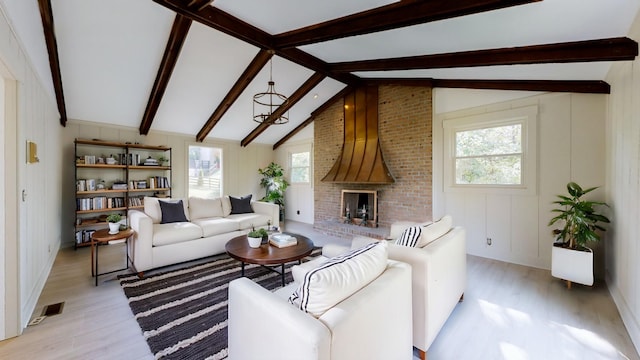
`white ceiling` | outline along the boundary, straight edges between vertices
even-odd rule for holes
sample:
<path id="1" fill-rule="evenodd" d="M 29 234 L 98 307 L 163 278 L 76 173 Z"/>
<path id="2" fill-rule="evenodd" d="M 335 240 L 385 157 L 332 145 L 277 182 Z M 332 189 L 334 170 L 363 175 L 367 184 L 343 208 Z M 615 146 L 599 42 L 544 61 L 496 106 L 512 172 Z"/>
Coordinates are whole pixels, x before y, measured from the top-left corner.
<path id="1" fill-rule="evenodd" d="M 176 13 L 150 0 L 51 0 L 68 118 L 127 126 L 139 128 Z M 304 51 L 326 62 L 387 58 L 626 36 L 640 6 L 640 0 L 545 0 L 540 2 L 399 29 L 329 41 L 300 47 Z M 260 49 L 198 23 L 193 22 L 170 81 L 150 129 L 196 135 Z M 212 5 L 273 35 L 323 21 L 388 4 L 393 1 L 375 0 L 346 1 L 342 0 L 313 1 L 304 0 L 215 0 Z M 573 80 L 603 80 L 611 63 L 603 63 L 525 65 L 356 73 L 360 77 L 471 79 Z M 54 98 L 37 0 L 0 0 L 0 5 L 11 21 L 33 64 Z M 252 94 L 266 90 L 269 74 L 267 65 L 258 75 L 210 133 L 209 137 L 240 141 L 258 125 L 252 121 Z M 328 77 L 289 111 L 290 124 L 272 126 L 258 137 L 254 142 L 274 144 L 310 116 L 312 112 L 346 85 Z M 314 72 L 276 56 L 273 60 L 273 78 L 277 91 L 289 96 Z"/>

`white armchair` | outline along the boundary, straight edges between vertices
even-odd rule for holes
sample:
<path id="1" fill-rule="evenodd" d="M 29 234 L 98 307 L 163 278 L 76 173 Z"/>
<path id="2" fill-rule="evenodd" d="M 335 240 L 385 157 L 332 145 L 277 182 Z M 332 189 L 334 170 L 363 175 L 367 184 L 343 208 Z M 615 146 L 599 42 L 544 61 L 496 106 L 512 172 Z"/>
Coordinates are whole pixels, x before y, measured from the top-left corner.
<path id="1" fill-rule="evenodd" d="M 338 360 L 367 359 L 408 359 L 412 358 L 411 311 L 411 268 L 406 264 L 386 259 L 387 266 L 378 277 L 316 318 L 286 301 L 297 287 L 297 282 L 272 293 L 246 278 L 234 279 L 229 285 L 229 321 L 228 325 L 229 359 L 297 360 L 332 359 Z"/>
<path id="2" fill-rule="evenodd" d="M 422 247 L 410 247 L 395 245 L 394 242 L 408 226 L 425 225 L 405 222 L 399 222 L 391 225 L 388 248 L 388 255 L 390 259 L 407 263 L 412 266 L 413 329 L 413 345 L 419 350 L 422 359 L 426 359 L 426 352 L 458 303 L 462 300 L 466 283 L 466 234 L 463 227 L 450 227 L 452 219 L 448 216 L 441 219 L 450 224 L 439 232 L 437 238 Z M 344 246 L 329 244 L 323 248 L 323 256 L 332 257 L 350 250 Z M 357 236 L 352 240 L 351 249 L 361 247 L 367 243 L 378 240 L 372 238 Z M 306 263 L 292 268 L 294 279 L 301 278 L 312 264 Z M 429 236 L 423 231 L 423 236 Z"/>

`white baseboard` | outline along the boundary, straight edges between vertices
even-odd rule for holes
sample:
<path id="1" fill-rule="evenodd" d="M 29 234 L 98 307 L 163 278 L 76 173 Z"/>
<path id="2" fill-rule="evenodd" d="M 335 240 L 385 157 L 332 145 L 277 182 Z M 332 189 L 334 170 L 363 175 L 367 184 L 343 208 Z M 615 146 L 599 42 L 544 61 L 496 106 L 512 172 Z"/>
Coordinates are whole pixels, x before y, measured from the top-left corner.
<path id="1" fill-rule="evenodd" d="M 607 286 L 611 296 L 620 314 L 622 320 L 633 344 L 637 352 L 640 352 L 640 327 L 637 320 L 630 309 L 621 293 L 607 274 L 606 279 Z"/>

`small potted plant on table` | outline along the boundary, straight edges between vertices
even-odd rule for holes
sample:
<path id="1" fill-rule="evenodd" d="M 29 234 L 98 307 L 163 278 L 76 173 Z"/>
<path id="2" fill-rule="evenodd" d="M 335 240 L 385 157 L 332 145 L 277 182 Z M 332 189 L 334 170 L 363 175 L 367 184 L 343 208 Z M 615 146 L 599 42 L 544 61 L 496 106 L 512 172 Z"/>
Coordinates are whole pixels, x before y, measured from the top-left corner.
<path id="1" fill-rule="evenodd" d="M 583 196 L 598 188 L 596 187 L 583 190 L 575 181 L 567 184 L 568 195 L 558 195 L 559 200 L 553 202 L 561 207 L 551 210 L 559 214 L 550 220 L 549 226 L 559 222 L 565 224 L 562 228 L 553 230 L 556 236 L 552 252 L 552 276 L 568 281 L 566 286 L 570 289 L 572 281 L 589 286 L 593 285 L 593 250 L 586 246 L 587 242 L 596 242 L 600 240 L 598 232 L 607 230 L 599 223 L 610 223 L 609 219 L 595 210 L 595 206 L 608 206 L 605 202 L 583 200 Z"/>
<path id="2" fill-rule="evenodd" d="M 116 234 L 118 233 L 120 228 L 120 222 L 122 218 L 121 214 L 113 213 L 107 217 L 106 221 L 108 222 L 109 228 L 110 229 L 109 234 Z"/>
<path id="3" fill-rule="evenodd" d="M 248 242 L 249 242 L 249 246 L 253 248 L 258 248 L 263 242 L 263 238 L 264 238 L 268 237 L 268 233 L 265 229 L 261 228 L 257 230 L 254 229 L 247 234 Z"/>

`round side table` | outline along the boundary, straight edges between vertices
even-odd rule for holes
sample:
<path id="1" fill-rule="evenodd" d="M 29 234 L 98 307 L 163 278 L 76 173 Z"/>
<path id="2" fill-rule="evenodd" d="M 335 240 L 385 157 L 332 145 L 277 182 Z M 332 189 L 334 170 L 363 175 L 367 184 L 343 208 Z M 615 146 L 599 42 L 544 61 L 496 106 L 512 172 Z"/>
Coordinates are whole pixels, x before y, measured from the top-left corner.
<path id="1" fill-rule="evenodd" d="M 115 234 L 109 234 L 109 229 L 103 229 L 95 231 L 92 235 L 91 240 L 91 252 L 92 274 L 95 278 L 95 286 L 98 286 L 98 276 L 128 269 L 130 261 L 129 254 L 129 248 L 128 239 L 135 233 L 131 228 L 123 230 Z M 100 244 L 109 243 L 108 242 L 125 239 L 126 255 L 126 264 L 124 268 L 103 273 L 98 273 L 98 250 Z M 94 248 L 95 250 L 95 258 L 94 255 Z"/>

